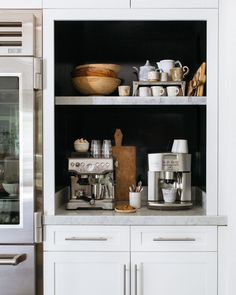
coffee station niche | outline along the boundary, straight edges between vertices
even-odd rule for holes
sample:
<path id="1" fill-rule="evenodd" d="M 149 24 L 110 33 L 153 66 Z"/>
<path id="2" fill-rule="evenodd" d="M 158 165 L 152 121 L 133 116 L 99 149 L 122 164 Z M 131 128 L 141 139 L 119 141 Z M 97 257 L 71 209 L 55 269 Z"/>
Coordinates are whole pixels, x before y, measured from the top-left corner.
<path id="1" fill-rule="evenodd" d="M 171 154 L 172 146 L 175 139 L 186 139 L 188 143 L 188 153 L 190 157 L 185 157 L 177 163 L 182 167 L 174 167 L 175 175 L 187 177 L 188 181 L 184 181 L 185 191 L 193 191 L 187 199 L 190 200 L 191 208 L 196 205 L 206 205 L 209 191 L 208 212 L 215 211 L 214 186 L 208 186 L 211 177 L 216 184 L 215 173 L 210 173 L 209 164 L 214 162 L 213 169 L 215 164 L 215 153 L 209 153 L 209 146 L 215 142 L 215 130 L 213 130 L 213 141 L 209 143 L 209 127 L 214 125 L 215 117 L 210 115 L 215 107 L 213 100 L 208 106 L 208 99 L 213 97 L 212 84 L 214 77 L 208 80 L 208 73 L 213 71 L 212 65 L 208 70 L 208 63 L 213 64 L 208 52 L 209 30 L 214 22 L 209 22 L 203 17 L 184 20 L 165 20 L 162 16 L 162 20 L 145 19 L 115 20 L 54 20 L 54 85 L 55 105 L 54 128 L 55 136 L 54 147 L 55 151 L 54 166 L 54 172 L 55 193 L 66 187 L 71 189 L 71 172 L 75 172 L 76 168 L 71 170 L 67 163 L 80 166 L 80 162 L 73 161 L 75 156 L 74 141 L 84 137 L 91 145 L 92 140 L 110 140 L 115 147 L 114 134 L 117 128 L 121 129 L 123 136 L 122 146 L 135 148 L 135 170 L 130 173 L 134 174 L 135 184 L 140 181 L 145 189 L 146 198 L 150 190 L 148 176 L 150 169 L 148 159 L 148 154 Z M 97 71 L 95 75 L 100 78 L 100 74 L 109 75 L 119 81 L 113 92 L 107 95 L 86 93 L 83 89 L 75 85 L 75 80 L 95 69 L 97 65 Z M 182 81 L 172 80 L 170 70 L 167 80 L 161 80 L 166 60 L 172 63 L 174 67 L 183 68 Z M 152 67 L 153 71 L 157 73 L 158 79 L 154 81 L 140 79 L 141 71 L 145 66 Z M 164 89 L 160 96 L 152 94 L 141 95 L 141 89 L 146 87 L 159 92 L 158 87 Z M 118 89 L 119 85 L 127 85 L 130 89 L 128 95 L 122 96 Z M 116 192 L 117 186 L 116 171 L 114 158 L 112 174 L 112 178 Z M 202 65 L 204 66 L 204 85 L 198 81 Z M 101 71 L 98 66 L 108 65 L 116 68 L 106 68 Z M 127 201 L 127 197 L 118 197 L 118 200 Z M 202 86 L 200 93 L 195 85 Z M 162 171 L 160 166 L 157 171 L 161 176 Z M 83 178 L 82 173 L 77 171 L 78 176 Z M 91 157 L 90 148 L 86 156 Z M 167 175 L 166 184 L 170 185 Z"/>

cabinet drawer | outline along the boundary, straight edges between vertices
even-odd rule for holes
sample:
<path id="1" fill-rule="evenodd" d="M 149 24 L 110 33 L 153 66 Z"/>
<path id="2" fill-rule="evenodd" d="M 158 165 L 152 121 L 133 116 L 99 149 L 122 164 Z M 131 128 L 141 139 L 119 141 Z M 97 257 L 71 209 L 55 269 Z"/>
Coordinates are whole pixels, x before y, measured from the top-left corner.
<path id="1" fill-rule="evenodd" d="M 43 8 L 66 8 L 70 9 L 79 8 L 94 8 L 92 9 L 101 8 L 130 8 L 130 1 L 128 0 L 118 0 L 120 1 L 114 0 L 66 0 L 68 1 L 62 0 L 43 0 Z"/>
<path id="2" fill-rule="evenodd" d="M 179 1 L 173 0 L 131 0 L 131 8 L 173 8 L 171 9 L 178 8 L 205 8 L 218 8 L 218 0 L 177 0 Z"/>
<path id="3" fill-rule="evenodd" d="M 136 226 L 138 227 L 133 226 L 131 229 L 131 250 L 134 251 L 217 251 L 217 227 L 203 227 L 195 226 L 191 227 L 187 226 L 147 226 Z"/>
<path id="4" fill-rule="evenodd" d="M 65 226 L 46 226 L 44 234 L 44 249 L 47 251 L 53 250 L 52 251 L 130 251 L 130 232 L 129 227 L 111 226 L 69 226 Z"/>

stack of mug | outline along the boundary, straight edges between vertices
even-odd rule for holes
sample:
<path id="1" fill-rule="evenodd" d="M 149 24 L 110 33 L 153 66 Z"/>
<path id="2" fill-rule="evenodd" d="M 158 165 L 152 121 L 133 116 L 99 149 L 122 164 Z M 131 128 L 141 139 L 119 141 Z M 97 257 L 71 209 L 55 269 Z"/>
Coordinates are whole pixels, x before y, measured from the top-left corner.
<path id="1" fill-rule="evenodd" d="M 147 66 L 146 65 L 140 68 L 139 75 L 142 74 L 142 80 L 147 80 L 151 82 L 166 82 L 170 81 L 177 82 L 181 82 L 189 72 L 189 68 L 186 66 L 182 66 L 181 62 L 168 59 L 157 62 L 157 70 L 155 67 Z M 180 91 L 179 87 L 170 85 L 165 88 L 161 86 L 143 87 L 139 87 L 139 96 L 176 96 L 180 95 Z M 142 73 L 141 71 L 142 68 Z M 145 77 L 146 74 L 146 79 Z"/>

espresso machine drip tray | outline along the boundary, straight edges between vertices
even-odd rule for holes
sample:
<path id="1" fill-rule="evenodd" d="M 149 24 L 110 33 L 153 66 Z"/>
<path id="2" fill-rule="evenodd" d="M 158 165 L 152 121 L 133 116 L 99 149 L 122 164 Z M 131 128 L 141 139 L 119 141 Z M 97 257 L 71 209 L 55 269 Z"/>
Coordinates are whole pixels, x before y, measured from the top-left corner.
<path id="1" fill-rule="evenodd" d="M 83 209 L 96 210 L 102 209 L 109 210 L 113 210 L 115 205 L 115 204 L 114 200 L 110 199 L 96 200 L 91 199 L 92 202 L 90 202 L 80 199 L 71 199 L 66 205 L 66 209 L 69 210 L 79 210 Z"/>
<path id="2" fill-rule="evenodd" d="M 169 203 L 162 201 L 155 201 L 153 202 L 148 202 L 148 207 L 149 209 L 164 210 L 180 210 L 191 209 L 193 207 L 193 203 L 191 202 L 184 202 L 178 201 L 180 202 Z"/>

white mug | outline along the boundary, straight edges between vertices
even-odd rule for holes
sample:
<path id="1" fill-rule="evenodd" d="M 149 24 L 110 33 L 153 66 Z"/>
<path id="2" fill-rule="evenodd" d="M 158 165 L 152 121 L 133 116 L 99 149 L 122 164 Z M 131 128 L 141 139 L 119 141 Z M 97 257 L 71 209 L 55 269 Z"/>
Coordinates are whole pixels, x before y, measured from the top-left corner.
<path id="1" fill-rule="evenodd" d="M 163 87 L 159 86 L 153 86 L 151 87 L 152 93 L 152 95 L 155 96 L 163 96 L 165 93 L 165 89 Z"/>
<path id="2" fill-rule="evenodd" d="M 174 139 L 172 147 L 172 150 L 170 150 L 174 153 L 188 153 L 188 141 L 185 139 Z"/>
<path id="3" fill-rule="evenodd" d="M 151 96 L 151 91 L 150 87 L 140 87 L 139 90 L 139 96 L 143 97 L 147 96 Z"/>
<path id="4" fill-rule="evenodd" d="M 176 86 L 168 86 L 167 88 L 167 92 L 168 96 L 178 96 L 180 92 L 179 88 Z"/>
<path id="5" fill-rule="evenodd" d="M 130 206 L 131 206 L 138 209 L 141 208 L 141 192 L 129 192 L 129 202 Z"/>
<path id="6" fill-rule="evenodd" d="M 130 86 L 126 85 L 121 85 L 123 86 L 118 86 L 119 97 L 120 96 L 129 96 L 130 94 Z"/>
<path id="7" fill-rule="evenodd" d="M 149 72 L 148 73 L 148 81 L 159 81 L 160 79 L 160 73 L 156 71 L 151 71 Z"/>

